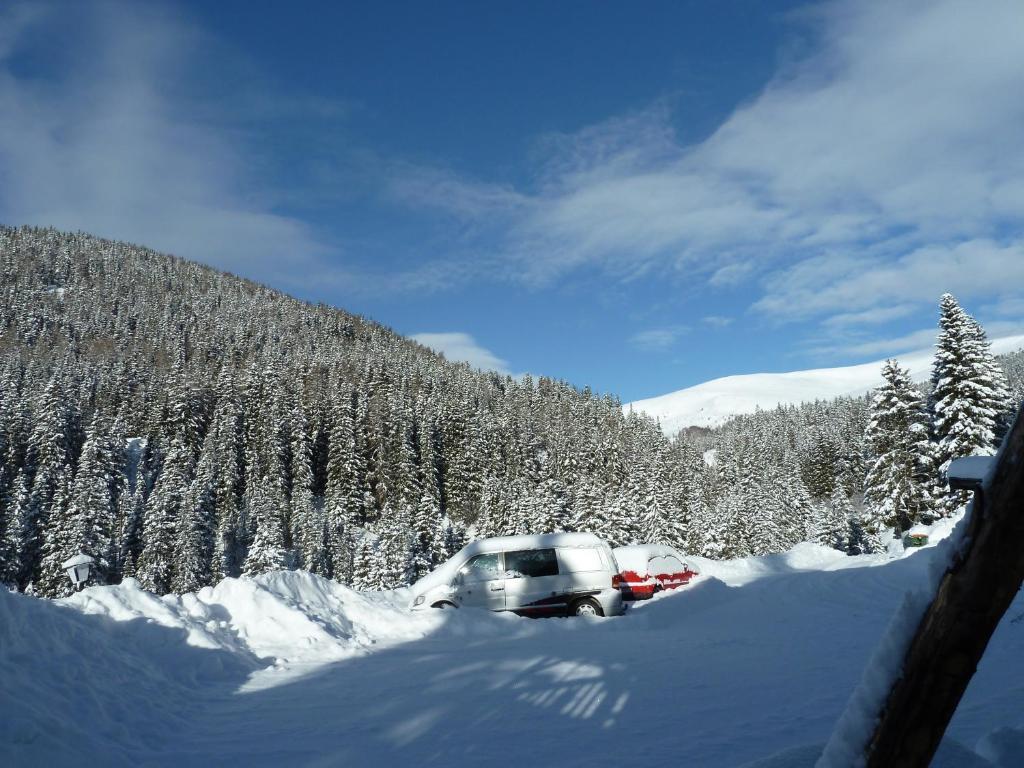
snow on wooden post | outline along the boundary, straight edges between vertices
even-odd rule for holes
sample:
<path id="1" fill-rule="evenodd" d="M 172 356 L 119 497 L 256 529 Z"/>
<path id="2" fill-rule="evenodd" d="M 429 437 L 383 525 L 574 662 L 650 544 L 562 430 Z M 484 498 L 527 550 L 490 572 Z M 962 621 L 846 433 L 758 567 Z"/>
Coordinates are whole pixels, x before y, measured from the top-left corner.
<path id="1" fill-rule="evenodd" d="M 953 463 L 948 474 L 951 485 L 975 491 L 975 501 L 961 550 L 946 571 L 904 657 L 901 675 L 894 683 L 864 755 L 868 768 L 923 768 L 929 764 L 999 622 L 1024 581 L 1024 412 L 1022 408 L 996 459 L 977 457 Z"/>

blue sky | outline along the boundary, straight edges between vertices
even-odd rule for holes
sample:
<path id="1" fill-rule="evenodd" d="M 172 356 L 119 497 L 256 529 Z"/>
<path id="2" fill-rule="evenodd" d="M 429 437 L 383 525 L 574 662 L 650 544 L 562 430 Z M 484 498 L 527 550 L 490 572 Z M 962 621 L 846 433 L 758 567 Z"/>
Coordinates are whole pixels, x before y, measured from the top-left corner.
<path id="1" fill-rule="evenodd" d="M 986 2 L 984 14 L 970 1 L 782 3 L 722 0 L 718 2 L 17 3 L 0 5 L 0 222 L 54 225 L 134 241 L 252 277 L 294 294 L 353 310 L 476 364 L 507 372 L 551 375 L 632 401 L 729 374 L 858 363 L 931 344 L 939 294 L 950 289 L 997 336 L 1024 331 L 1024 15 L 1015 0 Z"/>

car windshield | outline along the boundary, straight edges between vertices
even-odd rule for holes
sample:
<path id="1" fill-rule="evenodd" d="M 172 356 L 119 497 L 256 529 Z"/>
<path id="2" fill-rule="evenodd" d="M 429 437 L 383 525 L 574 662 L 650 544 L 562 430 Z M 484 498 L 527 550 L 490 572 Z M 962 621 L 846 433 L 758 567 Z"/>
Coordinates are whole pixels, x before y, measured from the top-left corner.
<path id="1" fill-rule="evenodd" d="M 494 580 L 500 578 L 501 553 L 490 553 L 476 556 L 465 565 L 460 571 L 464 582 L 474 582 Z"/>

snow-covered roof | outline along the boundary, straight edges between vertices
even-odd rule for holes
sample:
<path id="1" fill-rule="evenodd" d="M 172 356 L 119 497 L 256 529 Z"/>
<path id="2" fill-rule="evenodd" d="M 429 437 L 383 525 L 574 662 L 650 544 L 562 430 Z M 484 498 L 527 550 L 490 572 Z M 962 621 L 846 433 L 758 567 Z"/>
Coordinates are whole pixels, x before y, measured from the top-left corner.
<path id="1" fill-rule="evenodd" d="M 929 536 L 930 530 L 927 526 L 920 524 L 915 525 L 907 531 L 907 536 Z"/>
<path id="2" fill-rule="evenodd" d="M 82 565 L 93 564 L 95 561 L 93 557 L 80 553 L 74 556 L 63 563 L 62 568 L 67 569 Z"/>
<path id="3" fill-rule="evenodd" d="M 526 549 L 560 547 L 583 547 L 608 546 L 605 542 L 593 533 L 571 533 L 532 534 L 511 536 L 495 537 L 476 540 L 467 544 L 459 554 L 468 556 L 481 553 Z"/>
<path id="4" fill-rule="evenodd" d="M 983 482 L 994 466 L 995 456 L 969 456 L 953 459 L 947 471 L 947 476 L 952 487 L 970 485 Z"/>

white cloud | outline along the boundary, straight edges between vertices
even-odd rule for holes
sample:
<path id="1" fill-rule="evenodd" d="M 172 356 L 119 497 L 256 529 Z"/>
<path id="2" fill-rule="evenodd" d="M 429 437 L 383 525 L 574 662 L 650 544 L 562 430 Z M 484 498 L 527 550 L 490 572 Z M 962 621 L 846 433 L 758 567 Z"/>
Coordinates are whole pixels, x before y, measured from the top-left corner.
<path id="1" fill-rule="evenodd" d="M 1014 316 L 1024 320 L 1024 296 L 1009 296 L 995 303 L 987 305 L 982 308 L 984 312 L 1001 316 Z M 1024 286 L 1020 286 L 1021 290 L 1024 290 Z"/>
<path id="2" fill-rule="evenodd" d="M 322 258 L 330 249 L 305 222 L 276 210 L 273 201 L 247 191 L 253 173 L 241 134 L 224 124 L 245 101 L 221 103 L 201 96 L 208 82 L 211 52 L 218 45 L 186 21 L 178 10 L 151 4 L 110 3 L 38 5 L 15 4 L 0 12 L 0 171 L 0 219 L 11 224 L 29 223 L 83 231 L 136 242 L 279 284 L 294 285 L 309 271 L 327 272 Z M 264 93 L 263 104 L 246 104 L 265 113 L 273 96 Z M 26 67 L 19 56 L 36 63 Z"/>
<path id="3" fill-rule="evenodd" d="M 962 299 L 989 297 L 1007 292 L 1018 293 L 1024 282 L 1024 240 L 1002 243 L 987 239 L 973 239 L 953 245 L 923 245 L 896 259 L 858 258 L 847 255 L 812 257 L 777 273 L 767 281 L 767 294 L 755 305 L 756 309 L 775 315 L 795 317 L 840 311 L 840 316 L 863 310 L 862 315 L 868 316 L 871 308 L 896 302 L 936 303 L 940 295 L 948 290 Z"/>
<path id="4" fill-rule="evenodd" d="M 934 345 L 937 335 L 937 329 L 933 327 L 921 329 L 895 338 L 887 339 L 879 339 L 854 343 L 845 346 L 840 349 L 830 348 L 827 352 L 833 356 L 841 355 L 847 357 L 859 358 L 898 354 L 926 348 Z"/>
<path id="5" fill-rule="evenodd" d="M 479 344 L 470 334 L 462 332 L 445 332 L 443 333 L 420 333 L 412 335 L 411 339 L 445 356 L 449 361 L 458 362 L 466 362 L 475 368 L 493 371 L 511 376 L 507 362 Z"/>
<path id="6" fill-rule="evenodd" d="M 893 305 L 893 296 L 906 287 L 914 295 L 899 303 L 927 301 L 967 280 L 976 295 L 1002 290 L 1009 278 L 999 270 L 1018 253 L 1012 239 L 1024 214 L 1024 86 L 1024 15 L 1017 0 L 992 0 L 981 12 L 972 0 L 847 0 L 825 4 L 800 18 L 816 25 L 808 54 L 783 66 L 761 93 L 735 111 L 707 140 L 689 146 L 678 142 L 665 106 L 610 120 L 574 134 L 546 137 L 537 186 L 528 193 L 467 184 L 444 196 L 456 201 L 451 207 L 506 221 L 503 250 L 508 273 L 527 282 L 549 282 L 583 266 L 595 266 L 612 276 L 626 278 L 669 267 L 723 287 L 777 270 L 758 309 L 782 316 L 845 313 Z M 958 267 L 931 272 L 913 260 L 937 249 L 956 256 L 959 244 L 989 252 L 980 270 Z M 797 293 L 783 285 L 790 277 L 802 280 Z"/>
<path id="7" fill-rule="evenodd" d="M 899 304 L 894 306 L 874 308 L 858 312 L 846 312 L 834 315 L 828 318 L 823 324 L 829 328 L 838 329 L 867 325 L 878 325 L 910 315 L 915 311 L 915 306 L 908 304 Z"/>
<path id="8" fill-rule="evenodd" d="M 702 322 L 714 328 L 723 328 L 729 326 L 734 322 L 734 318 L 725 316 L 713 315 L 702 317 Z"/>
<path id="9" fill-rule="evenodd" d="M 510 187 L 464 179 L 447 170 L 406 164 L 397 164 L 388 172 L 387 191 L 396 200 L 418 207 L 436 208 L 459 218 L 473 220 L 481 217 L 508 214 L 530 203 L 527 198 Z"/>
<path id="10" fill-rule="evenodd" d="M 716 287 L 725 287 L 739 284 L 745 281 L 755 270 L 755 265 L 753 261 L 742 261 L 724 265 L 713 272 L 708 280 L 709 284 Z"/>
<path id="11" fill-rule="evenodd" d="M 671 348 L 681 336 L 688 332 L 688 327 L 676 325 L 664 328 L 651 329 L 639 332 L 630 337 L 629 341 L 631 345 L 644 351 L 661 351 Z"/>

